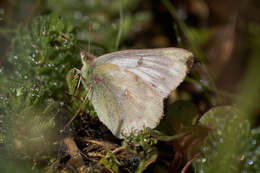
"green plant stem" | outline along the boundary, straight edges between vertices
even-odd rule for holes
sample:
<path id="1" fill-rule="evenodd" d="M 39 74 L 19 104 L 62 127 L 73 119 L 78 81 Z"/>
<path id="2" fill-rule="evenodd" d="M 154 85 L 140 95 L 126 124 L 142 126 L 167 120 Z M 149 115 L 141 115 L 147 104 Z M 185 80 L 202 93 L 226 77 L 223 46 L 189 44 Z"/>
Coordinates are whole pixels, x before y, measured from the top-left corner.
<path id="1" fill-rule="evenodd" d="M 122 6 L 123 1 L 120 1 L 120 12 L 119 10 L 120 16 L 119 31 L 118 32 L 115 46 L 115 50 L 118 50 L 122 34 L 123 28 L 122 30 L 123 26 L 123 22 L 124 18 L 123 13 L 123 4 Z"/>
<path id="2" fill-rule="evenodd" d="M 210 74 L 206 66 L 202 57 L 199 52 L 196 48 L 192 43 L 192 35 L 185 24 L 185 23 L 180 20 L 177 14 L 176 10 L 172 4 L 169 0 L 162 0 L 162 1 L 164 5 L 168 10 L 171 15 L 177 24 L 178 27 L 187 42 L 188 46 L 194 54 L 194 55 L 201 63 L 203 69 L 210 83 L 211 88 L 212 86 L 212 91 L 218 91 L 218 90 L 215 84 L 213 79 Z M 221 104 L 221 96 L 220 98 L 217 94 L 218 103 L 219 101 Z"/>

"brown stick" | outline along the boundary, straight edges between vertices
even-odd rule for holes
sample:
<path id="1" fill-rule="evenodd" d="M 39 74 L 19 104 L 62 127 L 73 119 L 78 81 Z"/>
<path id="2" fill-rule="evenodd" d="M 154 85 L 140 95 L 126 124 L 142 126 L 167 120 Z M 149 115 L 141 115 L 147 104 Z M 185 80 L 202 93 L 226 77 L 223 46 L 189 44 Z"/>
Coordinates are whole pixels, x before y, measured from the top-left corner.
<path id="1" fill-rule="evenodd" d="M 195 157 L 187 162 L 181 172 L 181 173 L 185 173 L 186 172 L 188 168 L 195 159 L 197 159 L 197 156 L 199 155 L 195 155 Z"/>
<path id="2" fill-rule="evenodd" d="M 91 143 L 104 147 L 116 148 L 116 146 L 111 143 L 107 141 L 98 140 L 90 139 L 86 137 L 85 138 L 81 138 L 81 140 Z"/>
<path id="3" fill-rule="evenodd" d="M 119 147 L 113 150 L 112 153 L 115 154 L 124 150 L 125 150 L 125 147 L 121 146 L 122 147 Z"/>
<path id="4" fill-rule="evenodd" d="M 79 173 L 86 173 L 87 167 L 85 165 L 80 153 L 80 151 L 77 146 L 75 142 L 72 137 L 68 137 L 63 140 L 65 141 L 63 141 L 67 148 L 68 152 L 71 157 L 70 162 L 71 160 L 72 165 L 76 168 Z"/>

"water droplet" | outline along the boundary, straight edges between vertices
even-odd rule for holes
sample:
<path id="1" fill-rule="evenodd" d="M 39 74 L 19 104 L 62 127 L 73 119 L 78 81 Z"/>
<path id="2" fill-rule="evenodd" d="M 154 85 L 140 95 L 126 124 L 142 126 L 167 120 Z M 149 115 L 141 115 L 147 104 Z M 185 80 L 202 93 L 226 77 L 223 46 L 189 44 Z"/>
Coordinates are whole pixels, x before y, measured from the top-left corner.
<path id="1" fill-rule="evenodd" d="M 255 162 L 253 160 L 249 160 L 248 163 L 248 165 L 251 165 Z"/>
<path id="2" fill-rule="evenodd" d="M 203 162 L 201 163 L 204 163 L 208 160 L 205 158 L 204 157 L 201 161 Z"/>
<path id="3" fill-rule="evenodd" d="M 252 145 L 256 145 L 257 141 L 256 140 L 252 140 L 251 143 Z"/>
<path id="4" fill-rule="evenodd" d="M 181 42 L 181 37 L 178 36 L 177 39 L 178 42 Z"/>
<path id="5" fill-rule="evenodd" d="M 42 34 L 45 35 L 46 35 L 46 28 L 44 26 L 43 29 Z"/>
<path id="6" fill-rule="evenodd" d="M 217 130 L 217 134 L 219 135 L 223 135 L 222 134 L 221 130 Z"/>
<path id="7" fill-rule="evenodd" d="M 64 102 L 60 102 L 60 105 L 63 106 L 64 104 Z"/>

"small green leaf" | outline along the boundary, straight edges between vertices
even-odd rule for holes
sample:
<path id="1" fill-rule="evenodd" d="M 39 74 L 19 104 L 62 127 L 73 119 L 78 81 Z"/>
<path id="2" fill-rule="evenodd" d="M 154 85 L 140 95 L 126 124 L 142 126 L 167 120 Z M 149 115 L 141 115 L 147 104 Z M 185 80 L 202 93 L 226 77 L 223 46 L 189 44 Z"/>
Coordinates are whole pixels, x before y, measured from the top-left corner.
<path id="1" fill-rule="evenodd" d="M 194 125 L 197 119 L 199 114 L 197 109 L 196 105 L 189 101 L 179 100 L 168 106 L 167 110 L 167 114 L 165 118 L 165 119 L 162 120 L 157 129 L 168 135 L 172 135 L 171 136 L 177 133 L 181 133 L 183 128 L 183 127 L 187 127 L 192 126 Z"/>
<path id="2" fill-rule="evenodd" d="M 158 153 L 156 152 L 152 152 L 150 153 L 149 153 L 145 159 L 140 162 L 138 167 L 135 173 L 141 173 L 147 169 L 150 165 L 156 161 L 158 157 Z"/>
<path id="3" fill-rule="evenodd" d="M 215 129 L 225 122 L 227 118 L 231 118 L 235 116 L 237 116 L 242 113 L 240 111 L 234 107 L 230 106 L 221 106 L 219 107 L 215 107 L 211 109 L 203 115 L 201 119 L 200 120 L 201 123 L 213 129 Z"/>

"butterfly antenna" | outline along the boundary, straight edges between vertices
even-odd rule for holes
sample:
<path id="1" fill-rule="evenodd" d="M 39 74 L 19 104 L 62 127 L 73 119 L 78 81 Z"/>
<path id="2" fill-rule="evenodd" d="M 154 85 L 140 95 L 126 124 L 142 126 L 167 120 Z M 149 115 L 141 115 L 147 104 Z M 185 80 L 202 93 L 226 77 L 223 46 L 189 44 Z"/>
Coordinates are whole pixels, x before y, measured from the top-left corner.
<path id="1" fill-rule="evenodd" d="M 80 84 L 81 84 L 83 79 L 81 70 L 77 69 L 78 68 L 73 68 L 73 70 L 77 73 L 73 75 L 76 76 L 74 75 L 79 75 L 79 80 L 78 78 L 77 83 L 74 89 L 73 90 L 73 96 L 75 96 L 80 86 Z"/>
<path id="2" fill-rule="evenodd" d="M 88 43 L 88 52 L 90 53 L 91 52 L 90 48 L 91 40 L 89 36 Z M 89 33 L 91 33 L 91 28 L 92 26 L 91 21 L 89 21 L 88 26 Z"/>
<path id="3" fill-rule="evenodd" d="M 85 54 L 83 55 L 91 59 L 92 60 L 93 60 L 97 57 L 96 56 L 90 53 L 90 40 L 89 38 L 88 45 L 88 50 L 84 50 L 86 49 L 82 47 L 78 44 L 74 45 L 79 49 L 80 49 L 81 53 Z M 60 35 L 64 40 L 69 41 L 71 40 L 64 35 L 65 34 L 60 34 Z"/>
<path id="4" fill-rule="evenodd" d="M 82 76 L 81 75 L 78 81 L 77 80 L 77 85 L 75 91 L 74 89 L 75 93 L 73 94 L 76 94 L 80 86 L 82 80 Z"/>

